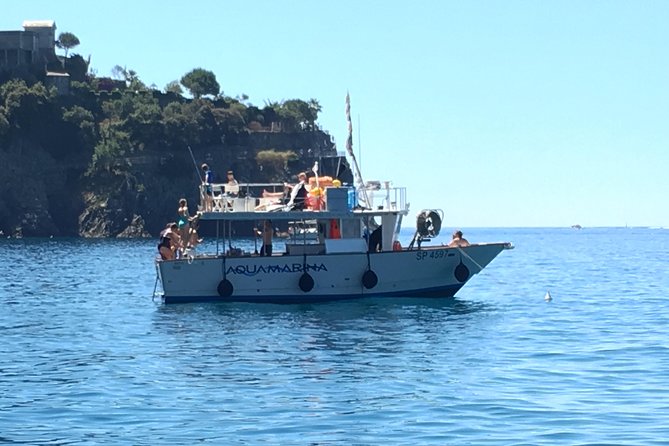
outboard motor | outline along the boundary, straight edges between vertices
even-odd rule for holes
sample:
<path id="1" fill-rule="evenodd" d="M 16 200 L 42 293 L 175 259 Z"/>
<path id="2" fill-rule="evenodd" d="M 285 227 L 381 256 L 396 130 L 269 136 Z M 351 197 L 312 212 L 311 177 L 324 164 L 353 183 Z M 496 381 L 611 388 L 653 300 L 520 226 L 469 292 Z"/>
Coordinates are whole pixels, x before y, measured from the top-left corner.
<path id="1" fill-rule="evenodd" d="M 425 241 L 429 241 L 438 235 L 440 231 L 443 218 L 443 211 L 439 210 L 427 210 L 423 210 L 417 215 L 416 224 L 416 232 L 408 248 L 412 249 L 415 242 L 417 242 L 419 250 L 422 242 Z"/>

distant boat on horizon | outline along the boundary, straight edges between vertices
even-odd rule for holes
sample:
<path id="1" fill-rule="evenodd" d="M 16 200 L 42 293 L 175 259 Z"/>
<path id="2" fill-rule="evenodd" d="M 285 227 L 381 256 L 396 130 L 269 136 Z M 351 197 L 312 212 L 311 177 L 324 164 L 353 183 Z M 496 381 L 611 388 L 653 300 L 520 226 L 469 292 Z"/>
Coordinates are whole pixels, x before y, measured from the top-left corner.
<path id="1" fill-rule="evenodd" d="M 577 230 L 583 229 L 581 225 L 580 224 L 576 224 L 571 226 L 572 229 L 579 229 Z"/>

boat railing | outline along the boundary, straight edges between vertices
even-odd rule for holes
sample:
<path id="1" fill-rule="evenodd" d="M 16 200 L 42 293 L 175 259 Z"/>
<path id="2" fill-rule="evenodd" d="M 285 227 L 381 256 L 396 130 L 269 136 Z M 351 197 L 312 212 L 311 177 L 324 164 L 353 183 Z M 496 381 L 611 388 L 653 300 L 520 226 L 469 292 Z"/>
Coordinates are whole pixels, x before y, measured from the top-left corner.
<path id="1" fill-rule="evenodd" d="M 389 182 L 384 182 L 385 187 L 377 188 L 372 187 L 364 189 L 358 191 L 358 201 L 363 207 L 365 204 L 365 200 L 370 200 L 366 207 L 376 210 L 409 211 L 407 200 L 407 192 L 405 187 L 391 187 Z"/>
<path id="2" fill-rule="evenodd" d="M 211 193 L 211 208 L 206 210 L 205 199 L 207 186 L 203 185 L 200 188 L 200 210 L 211 212 L 252 212 L 264 206 L 279 202 L 283 196 L 284 184 L 278 183 L 248 183 L 232 185 L 225 183 L 214 183 L 209 185 Z"/>
<path id="3" fill-rule="evenodd" d="M 285 185 L 278 183 L 251 183 L 235 185 L 224 183 L 209 184 L 211 192 L 211 209 L 206 209 L 204 199 L 207 190 L 205 185 L 201 185 L 201 197 L 200 210 L 207 212 L 223 213 L 230 212 L 250 212 L 271 210 L 284 206 L 288 197 L 284 192 Z M 356 190 L 351 187 L 330 187 L 326 188 L 323 195 L 309 195 L 307 199 L 307 210 L 320 211 L 341 211 L 359 209 L 394 211 L 408 211 L 408 204 L 406 198 L 406 187 L 391 187 L 387 181 L 384 188 L 370 188 L 363 190 Z"/>

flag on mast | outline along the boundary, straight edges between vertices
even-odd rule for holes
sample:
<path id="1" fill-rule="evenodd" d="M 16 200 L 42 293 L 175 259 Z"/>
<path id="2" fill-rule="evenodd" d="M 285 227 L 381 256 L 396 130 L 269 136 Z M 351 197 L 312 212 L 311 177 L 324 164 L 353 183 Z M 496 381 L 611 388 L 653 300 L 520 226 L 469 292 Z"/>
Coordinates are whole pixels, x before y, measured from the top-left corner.
<path id="1" fill-rule="evenodd" d="M 353 162 L 353 167 L 354 179 L 356 183 L 356 187 L 358 190 L 358 201 L 364 203 L 365 207 L 369 207 L 369 200 L 357 161 L 354 154 L 353 149 L 352 123 L 350 113 L 350 96 L 347 90 L 346 101 L 346 116 L 348 127 L 348 135 L 346 145 L 347 152 Z"/>
<path id="2" fill-rule="evenodd" d="M 354 157 L 353 149 L 352 147 L 353 143 L 352 136 L 352 123 L 350 113 L 350 96 L 347 90 L 346 101 L 346 116 L 348 128 L 348 135 L 346 143 L 346 147 L 348 154 L 352 157 Z"/>

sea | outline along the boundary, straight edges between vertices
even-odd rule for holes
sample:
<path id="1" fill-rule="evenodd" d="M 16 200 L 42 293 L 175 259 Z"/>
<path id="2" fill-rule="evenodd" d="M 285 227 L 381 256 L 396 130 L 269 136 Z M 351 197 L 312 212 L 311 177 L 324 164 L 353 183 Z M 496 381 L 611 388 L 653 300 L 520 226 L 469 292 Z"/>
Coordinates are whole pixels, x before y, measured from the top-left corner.
<path id="1" fill-rule="evenodd" d="M 0 242 L 0 444 L 47 445 L 668 445 L 669 437 L 669 230 L 660 228 L 586 228 L 463 228 L 470 242 L 510 241 L 516 248 L 503 252 L 452 299 L 372 299 L 299 305 L 211 303 L 165 305 L 156 297 L 155 240 L 9 239 Z M 402 230 L 403 245 L 409 243 L 413 230 Z M 446 243 L 448 230 L 430 243 Z M 214 241 L 206 240 L 202 248 L 215 249 Z M 234 243 L 254 248 L 250 239 Z"/>

